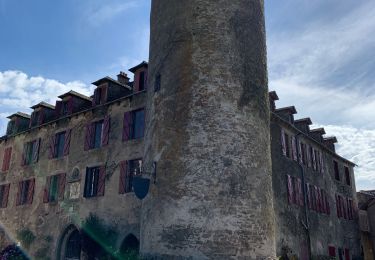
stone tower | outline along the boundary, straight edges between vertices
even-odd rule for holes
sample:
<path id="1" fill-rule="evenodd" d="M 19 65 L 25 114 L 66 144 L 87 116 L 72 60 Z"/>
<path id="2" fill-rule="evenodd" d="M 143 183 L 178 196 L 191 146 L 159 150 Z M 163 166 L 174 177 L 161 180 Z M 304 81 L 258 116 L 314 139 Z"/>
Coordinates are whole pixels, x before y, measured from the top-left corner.
<path id="1" fill-rule="evenodd" d="M 150 53 L 149 62 L 149 87 L 146 122 L 145 153 L 144 157 L 146 165 L 157 162 L 156 183 L 151 186 L 149 196 L 143 201 L 141 219 L 141 252 L 144 256 L 155 259 L 262 259 L 275 257 L 274 217 L 272 193 L 269 115 L 264 10 L 263 0 L 152 0 Z"/>

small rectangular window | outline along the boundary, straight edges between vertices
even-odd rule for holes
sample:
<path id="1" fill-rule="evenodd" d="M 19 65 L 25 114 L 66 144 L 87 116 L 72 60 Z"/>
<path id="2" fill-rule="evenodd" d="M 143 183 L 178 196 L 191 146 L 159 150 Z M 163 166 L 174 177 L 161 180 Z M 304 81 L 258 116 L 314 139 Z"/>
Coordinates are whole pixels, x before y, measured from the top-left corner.
<path id="1" fill-rule="evenodd" d="M 9 194 L 10 184 L 4 184 L 6 185 L 1 185 L 0 188 L 0 208 L 6 208 L 8 203 L 8 198 Z"/>
<path id="2" fill-rule="evenodd" d="M 143 137 L 144 135 L 144 109 L 142 109 L 133 112 L 133 122 L 132 127 L 133 125 L 132 134 L 132 139 L 138 139 Z"/>
<path id="3" fill-rule="evenodd" d="M 86 174 L 85 187 L 85 192 L 84 197 L 95 197 L 97 194 L 99 178 L 100 167 L 90 167 L 92 168 L 87 168 Z"/>
<path id="4" fill-rule="evenodd" d="M 61 116 L 64 116 L 69 114 L 69 102 L 67 101 L 63 101 L 61 107 Z"/>
<path id="5" fill-rule="evenodd" d="M 14 134 L 16 131 L 16 122 L 13 120 L 12 120 L 8 122 L 6 134 L 9 135 Z"/>
<path id="6" fill-rule="evenodd" d="M 143 70 L 141 73 L 140 71 L 139 84 L 139 91 L 143 91 L 145 88 L 145 73 Z"/>
<path id="7" fill-rule="evenodd" d="M 119 188 L 119 192 L 120 194 L 129 193 L 133 191 L 133 178 L 134 176 L 142 174 L 142 159 L 137 159 L 133 160 L 120 162 L 120 179 L 119 184 L 120 184 Z"/>
<path id="8" fill-rule="evenodd" d="M 340 179 L 339 166 L 337 161 L 334 161 L 334 167 L 335 179 L 339 181 Z"/>
<path id="9" fill-rule="evenodd" d="M 55 139 L 56 137 L 55 150 L 55 158 L 60 158 L 64 156 L 64 152 L 65 136 L 66 133 L 64 132 L 59 132 L 61 133 L 57 133 Z"/>
<path id="10" fill-rule="evenodd" d="M 351 181 L 349 168 L 345 166 L 344 168 L 345 170 L 345 174 L 346 184 L 350 186 L 351 185 Z"/>
<path id="11" fill-rule="evenodd" d="M 19 205 L 32 204 L 34 192 L 35 179 L 30 179 L 28 180 L 27 180 L 19 182 L 19 184 L 16 204 Z"/>
<path id="12" fill-rule="evenodd" d="M 29 165 L 34 162 L 34 157 L 36 152 L 37 153 L 38 146 L 37 142 L 39 141 L 35 140 L 30 142 L 29 142 L 25 144 L 24 159 L 24 163 L 25 165 Z"/>
<path id="13" fill-rule="evenodd" d="M 94 123 L 94 132 L 93 139 L 94 137 L 93 144 L 93 148 L 100 148 L 101 146 L 102 141 L 103 125 L 103 121 L 99 121 Z"/>

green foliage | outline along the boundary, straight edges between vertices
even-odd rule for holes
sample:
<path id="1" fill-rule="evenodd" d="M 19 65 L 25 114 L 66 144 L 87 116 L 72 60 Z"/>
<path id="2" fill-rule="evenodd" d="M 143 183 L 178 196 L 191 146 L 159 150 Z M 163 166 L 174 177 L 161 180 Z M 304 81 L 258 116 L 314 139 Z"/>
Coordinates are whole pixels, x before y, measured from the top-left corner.
<path id="1" fill-rule="evenodd" d="M 17 232 L 17 239 L 21 242 L 22 246 L 23 246 L 28 249 L 30 246 L 34 241 L 36 237 L 35 236 L 32 231 L 27 228 L 23 228 Z"/>

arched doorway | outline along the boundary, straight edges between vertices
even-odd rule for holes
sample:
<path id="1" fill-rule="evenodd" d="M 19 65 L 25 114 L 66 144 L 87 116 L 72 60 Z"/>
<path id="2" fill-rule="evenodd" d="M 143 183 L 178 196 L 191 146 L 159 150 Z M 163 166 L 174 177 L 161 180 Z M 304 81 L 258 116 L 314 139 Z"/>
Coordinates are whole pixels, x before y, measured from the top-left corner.
<path id="1" fill-rule="evenodd" d="M 124 256 L 124 260 L 125 259 L 129 258 L 130 260 L 132 256 L 135 257 L 139 255 L 139 241 L 133 234 L 129 234 L 124 240 L 121 245 L 120 250 L 121 255 Z M 125 258 L 126 256 L 127 258 Z"/>
<path id="2" fill-rule="evenodd" d="M 73 225 L 70 225 L 65 231 L 60 241 L 58 253 L 58 259 L 63 260 L 79 260 L 81 257 L 81 235 L 78 229 Z"/>

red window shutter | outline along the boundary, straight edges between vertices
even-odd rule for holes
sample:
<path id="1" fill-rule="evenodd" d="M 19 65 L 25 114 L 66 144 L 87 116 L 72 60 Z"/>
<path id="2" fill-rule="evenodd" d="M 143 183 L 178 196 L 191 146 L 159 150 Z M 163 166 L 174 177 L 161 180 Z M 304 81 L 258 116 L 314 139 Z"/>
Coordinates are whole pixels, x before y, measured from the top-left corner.
<path id="1" fill-rule="evenodd" d="M 35 179 L 31 179 L 30 181 L 29 179 L 29 187 L 27 195 L 27 204 L 32 204 L 33 200 L 34 191 L 35 183 Z"/>
<path id="2" fill-rule="evenodd" d="M 120 162 L 120 171 L 119 188 L 119 194 L 124 194 L 125 192 L 126 179 L 127 165 L 127 161 L 124 161 Z"/>
<path id="3" fill-rule="evenodd" d="M 297 153 L 296 141 L 296 137 L 294 136 L 292 136 L 291 139 L 292 152 L 292 156 L 294 161 L 297 161 L 298 158 Z"/>
<path id="4" fill-rule="evenodd" d="M 101 104 L 105 104 L 107 101 L 108 85 L 106 86 L 101 88 L 101 95 L 100 100 Z"/>
<path id="5" fill-rule="evenodd" d="M 298 142 L 298 148 L 299 154 L 298 152 L 299 162 L 301 164 L 303 164 L 303 157 L 302 144 L 299 140 Z"/>
<path id="6" fill-rule="evenodd" d="M 97 196 L 104 196 L 105 186 L 105 166 L 101 166 L 99 172 L 98 188 L 97 192 Z"/>
<path id="7" fill-rule="evenodd" d="M 38 160 L 39 154 L 39 150 L 41 141 L 40 137 L 39 139 L 35 140 L 35 145 L 33 151 L 33 161 L 35 164 Z"/>
<path id="8" fill-rule="evenodd" d="M 335 247 L 331 246 L 329 246 L 329 256 L 332 257 L 336 257 L 336 251 Z"/>
<path id="9" fill-rule="evenodd" d="M 18 189 L 15 203 L 17 207 L 19 205 L 20 205 L 21 196 L 23 184 L 23 181 L 19 181 L 21 182 L 18 182 Z"/>
<path id="10" fill-rule="evenodd" d="M 287 155 L 287 151 L 286 144 L 285 133 L 284 129 L 281 129 L 281 141 L 282 149 L 282 153 L 285 157 Z"/>
<path id="11" fill-rule="evenodd" d="M 132 117 L 131 112 L 125 112 L 124 116 L 123 135 L 123 141 L 126 141 L 130 139 L 131 137 L 131 133 Z"/>
<path id="12" fill-rule="evenodd" d="M 288 200 L 289 204 L 293 204 L 294 202 L 294 198 L 293 181 L 292 176 L 288 175 L 287 176 L 287 180 L 288 196 Z"/>
<path id="13" fill-rule="evenodd" d="M 61 114 L 62 102 L 63 101 L 56 101 L 55 112 L 55 118 L 59 118 L 60 114 Z"/>
<path id="14" fill-rule="evenodd" d="M 69 154 L 70 149 L 70 145 L 71 137 L 72 129 L 68 129 L 65 133 L 64 146 L 64 156 L 70 155 Z"/>
<path id="15" fill-rule="evenodd" d="M 71 96 L 68 100 L 67 103 L 67 114 L 70 115 L 73 113 L 74 105 L 74 97 Z"/>
<path id="16" fill-rule="evenodd" d="M 103 125 L 102 146 L 104 146 L 108 145 L 109 139 L 110 123 L 110 116 L 107 116 L 104 118 Z"/>
<path id="17" fill-rule="evenodd" d="M 93 130 L 93 126 L 91 123 L 86 125 L 85 139 L 84 150 L 86 151 L 92 148 L 92 143 L 93 137 L 92 139 L 93 132 L 92 134 Z"/>
<path id="18" fill-rule="evenodd" d="M 307 165 L 310 169 L 312 167 L 311 158 L 311 150 L 309 145 L 306 145 L 307 159 Z"/>
<path id="19" fill-rule="evenodd" d="M 26 157 L 27 147 L 27 143 L 25 143 L 23 147 L 23 151 L 21 157 L 21 166 L 24 166 L 26 163 Z"/>
<path id="20" fill-rule="evenodd" d="M 65 189 L 66 181 L 66 173 L 63 173 L 59 175 L 58 182 L 58 198 L 59 200 L 63 200 L 64 198 Z"/>
<path id="21" fill-rule="evenodd" d="M 55 154 L 56 150 L 55 152 L 56 140 L 56 135 L 53 135 L 50 139 L 49 150 L 49 154 L 48 158 L 51 159 L 55 157 Z"/>
<path id="22" fill-rule="evenodd" d="M 9 147 L 5 149 L 3 158 L 2 171 L 4 172 L 9 170 L 10 162 L 11 157 L 12 149 L 13 148 Z"/>
<path id="23" fill-rule="evenodd" d="M 3 190 L 3 195 L 1 203 L 2 208 L 6 208 L 8 203 L 9 192 L 10 188 L 10 184 L 5 184 Z"/>
<path id="24" fill-rule="evenodd" d="M 49 192 L 51 180 L 51 176 L 47 176 L 46 181 L 45 188 L 44 186 L 43 199 L 43 203 L 48 203 L 49 201 Z"/>
<path id="25" fill-rule="evenodd" d="M 346 248 L 344 251 L 345 253 L 345 260 L 350 260 L 350 253 L 349 249 Z"/>

